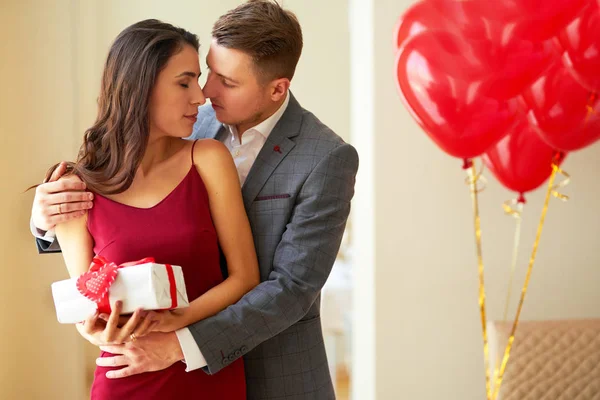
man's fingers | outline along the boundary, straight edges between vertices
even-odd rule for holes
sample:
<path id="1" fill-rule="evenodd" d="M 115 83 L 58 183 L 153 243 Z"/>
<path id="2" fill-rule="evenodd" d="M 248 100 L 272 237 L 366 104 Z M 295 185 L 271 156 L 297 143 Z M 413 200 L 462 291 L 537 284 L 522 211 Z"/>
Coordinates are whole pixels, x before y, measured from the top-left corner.
<path id="1" fill-rule="evenodd" d="M 84 191 L 67 191 L 65 192 L 61 192 L 48 194 L 44 199 L 44 202 L 49 205 L 56 204 L 62 204 L 62 211 L 73 211 L 67 209 L 66 206 L 74 204 L 87 203 L 93 201 L 93 193 Z"/>
<path id="2" fill-rule="evenodd" d="M 86 187 L 84 183 L 76 176 L 72 175 L 67 179 L 63 179 L 58 181 L 45 183 L 39 186 L 38 186 L 37 190 L 46 193 L 56 193 L 66 191 L 83 191 Z"/>
<path id="3" fill-rule="evenodd" d="M 46 206 L 50 215 L 60 215 L 78 211 L 86 211 L 94 206 L 91 201 L 84 201 L 86 202 L 66 203 L 61 202 Z"/>
<path id="4" fill-rule="evenodd" d="M 110 379 L 118 379 L 128 377 L 137 374 L 137 368 L 133 366 L 128 366 L 128 367 L 117 370 L 113 370 L 109 371 L 106 373 L 106 377 Z"/>
<path id="5" fill-rule="evenodd" d="M 51 226 L 55 226 L 64 222 L 79 218 L 85 215 L 86 211 L 74 211 L 76 212 L 72 212 L 64 214 L 57 214 L 52 216 L 47 219 L 47 224 Z"/>
<path id="6" fill-rule="evenodd" d="M 58 180 L 66 171 L 66 164 L 65 162 L 61 162 L 58 167 L 54 170 L 48 182 L 53 182 Z"/>
<path id="7" fill-rule="evenodd" d="M 123 354 L 123 353 L 125 349 L 124 345 L 102 345 L 98 347 L 103 351 L 106 352 L 113 354 Z"/>
<path id="8" fill-rule="evenodd" d="M 106 367 L 113 367 L 124 366 L 129 365 L 129 360 L 126 356 L 120 355 L 116 355 L 118 356 L 106 357 L 100 357 L 96 359 L 96 364 L 97 366 Z"/>

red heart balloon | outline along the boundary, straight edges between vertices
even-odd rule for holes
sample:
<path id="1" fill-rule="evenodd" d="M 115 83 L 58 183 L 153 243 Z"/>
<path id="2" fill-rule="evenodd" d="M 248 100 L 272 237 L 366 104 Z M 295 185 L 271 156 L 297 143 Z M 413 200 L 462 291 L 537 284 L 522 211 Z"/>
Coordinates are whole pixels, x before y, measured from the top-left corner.
<path id="1" fill-rule="evenodd" d="M 600 99 L 581 86 L 571 75 L 564 65 L 559 60 L 552 65 L 548 71 L 523 93 L 523 98 L 529 109 L 529 118 L 531 123 L 545 142 L 556 149 L 564 151 L 574 151 L 590 145 L 600 138 Z"/>
<path id="2" fill-rule="evenodd" d="M 580 13 L 583 8 L 593 0 L 508 0 L 494 1 L 484 0 L 478 2 L 480 12 L 482 16 L 502 23 L 507 26 L 513 26 L 517 35 L 525 40 L 540 41 L 547 40 L 555 36 Z"/>
<path id="3" fill-rule="evenodd" d="M 558 37 L 561 45 L 565 52 L 564 59 L 565 63 L 574 77 L 585 87 L 590 90 L 600 92 L 600 7 L 595 2 L 591 2 L 579 15 L 576 19 L 572 22 L 562 31 Z"/>
<path id="4" fill-rule="evenodd" d="M 536 189 L 548 179 L 552 172 L 552 163 L 557 152 L 540 139 L 535 129 L 528 122 L 524 115 L 511 132 L 497 143 L 482 156 L 482 160 L 502 185 L 511 190 L 522 194 Z M 559 163 L 565 158 L 560 156 Z"/>
<path id="5" fill-rule="evenodd" d="M 516 96 L 536 79 L 549 65 L 556 56 L 556 50 L 552 42 L 533 41 L 523 36 L 519 30 L 504 20 L 507 11 L 497 4 L 503 3 L 486 0 L 424 0 L 414 5 L 400 18 L 395 30 L 395 43 L 400 52 L 407 40 L 419 33 L 431 30 L 442 30 L 458 36 L 469 44 L 472 55 L 465 54 L 459 55 L 463 57 L 471 56 L 476 58 L 488 75 L 489 95 L 502 99 L 508 99 Z"/>
<path id="6" fill-rule="evenodd" d="M 422 0 L 410 7 L 399 19 L 394 30 L 394 34 L 396 50 L 400 48 L 405 44 L 407 40 L 421 32 L 429 30 L 442 30 L 468 37 L 475 37 L 485 35 L 485 30 L 484 21 L 477 16 L 469 12 L 469 7 L 464 6 L 471 1 L 439 0 Z"/>
<path id="7" fill-rule="evenodd" d="M 448 19 L 434 7 L 432 7 L 432 2 L 428 1 L 420 1 L 409 8 L 398 20 L 394 29 L 395 47 L 397 51 L 410 38 L 423 31 L 432 29 L 445 27 Z"/>
<path id="8" fill-rule="evenodd" d="M 475 35 L 471 37 L 466 37 L 467 40 L 483 42 L 485 52 L 478 56 L 484 62 L 489 73 L 490 95 L 498 98 L 505 99 L 517 96 L 537 79 L 541 73 L 547 69 L 554 59 L 558 56 L 555 44 L 550 40 L 541 40 L 531 37 L 514 22 L 515 14 L 519 8 L 510 7 L 511 2 L 482 0 L 468 0 L 461 3 L 469 21 L 483 21 L 483 30 L 474 28 L 470 29 Z"/>
<path id="9" fill-rule="evenodd" d="M 490 77 L 488 81 L 490 85 L 490 95 L 502 99 L 508 99 L 517 96 L 537 79 L 549 66 L 556 57 L 556 49 L 551 41 L 539 42 L 524 40 L 514 36 L 501 47 L 490 45 L 487 60 Z"/>
<path id="10" fill-rule="evenodd" d="M 411 38 L 399 53 L 396 61 L 397 81 L 401 97 L 416 120 L 435 143 L 443 150 L 454 157 L 471 158 L 479 155 L 503 137 L 514 124 L 518 108 L 516 100 L 501 100 L 491 97 L 489 91 L 490 84 L 483 79 L 487 74 L 470 43 L 451 33 L 438 31 L 425 31 Z"/>

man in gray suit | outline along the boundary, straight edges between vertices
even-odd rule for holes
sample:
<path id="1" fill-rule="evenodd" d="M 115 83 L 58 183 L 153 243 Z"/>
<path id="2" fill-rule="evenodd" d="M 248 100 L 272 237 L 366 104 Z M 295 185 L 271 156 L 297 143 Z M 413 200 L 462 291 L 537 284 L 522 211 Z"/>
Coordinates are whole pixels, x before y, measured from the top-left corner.
<path id="1" fill-rule="evenodd" d="M 266 0 L 251 0 L 226 13 L 215 23 L 212 33 L 213 38 L 207 60 L 210 72 L 203 91 L 213 104 L 199 108 L 198 119 L 190 139 L 215 138 L 224 142 L 231 152 L 239 172 L 245 206 L 252 228 L 260 267 L 261 283 L 238 302 L 216 315 L 196 323 L 173 334 L 151 334 L 124 345 L 102 346 L 105 350 L 122 356 L 98 360 L 101 365 L 126 366 L 113 372 L 112 379 L 163 369 L 179 361 L 186 361 L 188 370 L 202 368 L 213 375 L 241 356 L 245 359 L 248 399 L 335 399 L 325 351 L 320 318 L 320 291 L 329 275 L 338 251 L 349 212 L 358 165 L 358 156 L 355 150 L 298 103 L 289 88 L 302 48 L 302 32 L 296 17 L 273 2 Z M 32 219 L 38 230 L 49 230 L 57 223 L 77 216 L 90 205 L 87 193 L 79 191 L 64 193 L 73 183 L 62 181 L 41 185 L 36 192 Z M 58 251 L 58 243 L 38 238 L 39 251 Z"/>

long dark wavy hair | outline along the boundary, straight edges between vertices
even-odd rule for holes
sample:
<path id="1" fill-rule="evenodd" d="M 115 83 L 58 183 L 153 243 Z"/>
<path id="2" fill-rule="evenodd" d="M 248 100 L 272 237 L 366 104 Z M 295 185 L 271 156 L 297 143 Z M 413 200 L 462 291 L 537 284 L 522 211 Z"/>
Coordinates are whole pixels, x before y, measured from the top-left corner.
<path id="1" fill-rule="evenodd" d="M 181 28 L 153 19 L 149 19 L 133 24 L 121 32 L 112 44 L 104 68 L 98 104 L 98 115 L 94 124 L 86 131 L 76 162 L 67 163 L 67 172 L 76 174 L 83 180 L 89 190 L 102 194 L 115 194 L 123 192 L 130 187 L 145 152 L 149 136 L 149 101 L 157 76 L 166 65 L 170 57 L 178 53 L 187 44 L 199 51 L 199 41 L 197 36 Z M 47 172 L 46 181 L 50 178 L 58 163 Z"/>

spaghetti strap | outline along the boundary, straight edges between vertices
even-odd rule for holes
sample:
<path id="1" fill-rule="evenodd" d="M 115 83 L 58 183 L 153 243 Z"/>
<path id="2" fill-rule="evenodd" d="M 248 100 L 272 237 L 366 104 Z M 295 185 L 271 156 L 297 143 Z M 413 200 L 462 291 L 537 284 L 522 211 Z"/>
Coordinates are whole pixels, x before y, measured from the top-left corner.
<path id="1" fill-rule="evenodd" d="M 194 148 L 198 140 L 194 140 L 194 142 L 192 146 L 191 153 L 191 157 L 192 165 L 194 165 Z"/>

